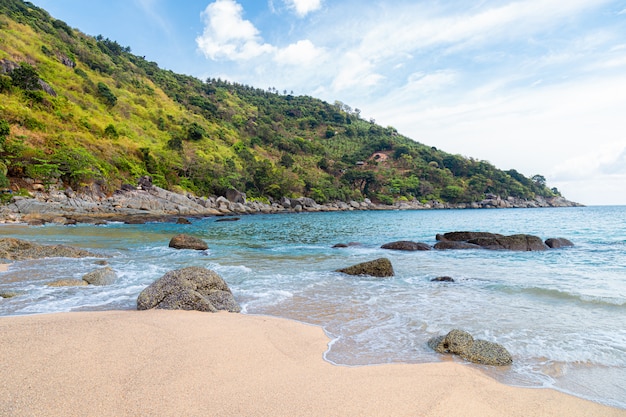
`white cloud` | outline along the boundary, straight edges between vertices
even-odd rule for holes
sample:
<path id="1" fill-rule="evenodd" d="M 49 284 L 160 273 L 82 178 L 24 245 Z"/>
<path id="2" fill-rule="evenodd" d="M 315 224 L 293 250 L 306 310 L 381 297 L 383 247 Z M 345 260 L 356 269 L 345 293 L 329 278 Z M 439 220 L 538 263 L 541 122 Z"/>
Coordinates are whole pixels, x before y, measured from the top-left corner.
<path id="1" fill-rule="evenodd" d="M 264 54 L 273 52 L 275 48 L 271 45 L 263 42 L 256 27 L 249 20 L 244 20 L 242 16 L 243 10 L 242 6 L 233 0 L 217 0 L 207 6 L 201 15 L 205 24 L 204 33 L 196 39 L 196 43 L 205 56 L 215 60 L 224 58 L 231 60 L 245 60 L 257 57 Z"/>
<path id="2" fill-rule="evenodd" d="M 357 86 L 360 88 L 365 88 L 377 85 L 385 77 L 373 71 L 374 66 L 372 62 L 361 55 L 353 52 L 348 52 L 342 56 L 338 56 L 337 59 L 339 66 L 337 73 L 332 82 L 332 90 L 336 92 Z"/>
<path id="3" fill-rule="evenodd" d="M 282 49 L 277 50 L 274 57 L 275 61 L 281 64 L 294 65 L 298 66 L 302 65 L 321 64 L 324 60 L 325 50 L 322 48 L 318 48 L 309 40 L 301 40 Z"/>
<path id="4" fill-rule="evenodd" d="M 312 12 L 317 10 L 321 8 L 321 0 L 285 0 L 287 7 L 294 10 L 298 16 L 303 17 Z"/>
<path id="5" fill-rule="evenodd" d="M 451 70 L 440 70 L 428 74 L 421 72 L 411 74 L 408 78 L 408 81 L 406 85 L 406 89 L 411 91 L 411 93 L 418 93 L 422 94 L 431 93 L 452 85 L 456 82 L 457 78 L 456 72 Z"/>

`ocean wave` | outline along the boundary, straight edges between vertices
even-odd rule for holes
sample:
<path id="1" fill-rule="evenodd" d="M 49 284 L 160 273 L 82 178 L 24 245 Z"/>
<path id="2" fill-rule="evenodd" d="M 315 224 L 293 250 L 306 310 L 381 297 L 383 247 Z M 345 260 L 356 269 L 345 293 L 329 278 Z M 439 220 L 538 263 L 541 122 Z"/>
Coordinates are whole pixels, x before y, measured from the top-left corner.
<path id="1" fill-rule="evenodd" d="M 490 286 L 493 288 L 499 287 L 498 290 L 511 294 L 525 294 L 540 297 L 546 297 L 565 301 L 569 300 L 583 303 L 587 303 L 596 305 L 614 307 L 621 307 L 626 306 L 626 299 L 619 297 L 612 297 L 593 295 L 577 294 L 558 289 L 534 287 L 522 287 L 500 286 Z"/>

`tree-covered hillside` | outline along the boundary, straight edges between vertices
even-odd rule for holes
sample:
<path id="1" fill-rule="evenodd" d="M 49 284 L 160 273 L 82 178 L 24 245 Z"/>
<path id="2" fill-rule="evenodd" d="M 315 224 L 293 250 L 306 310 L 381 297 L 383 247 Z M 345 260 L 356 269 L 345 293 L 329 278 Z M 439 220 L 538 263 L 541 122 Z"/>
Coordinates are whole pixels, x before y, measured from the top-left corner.
<path id="1" fill-rule="evenodd" d="M 487 194 L 528 199 L 538 196 L 549 197 L 559 193 L 546 187 L 544 178 L 538 175 L 530 179 L 514 170 L 502 171 L 487 162 L 450 154 L 402 136 L 392 127 L 383 127 L 361 118 L 359 110 L 339 102 L 331 104 L 308 96 L 297 96 L 273 87 L 262 89 L 212 78 L 204 81 L 162 69 L 157 65 L 131 53 L 131 49 L 106 38 L 87 36 L 31 4 L 20 0 L 0 0 L 0 187 L 17 187 L 20 179 L 29 178 L 50 183 L 59 180 L 75 189 L 97 186 L 108 193 L 144 175 L 152 176 L 156 185 L 172 190 L 186 190 L 201 195 L 222 195 L 231 187 L 244 192 L 250 197 L 271 198 L 308 196 L 319 202 L 366 198 L 385 203 L 407 199 L 465 202 L 483 200 Z"/>

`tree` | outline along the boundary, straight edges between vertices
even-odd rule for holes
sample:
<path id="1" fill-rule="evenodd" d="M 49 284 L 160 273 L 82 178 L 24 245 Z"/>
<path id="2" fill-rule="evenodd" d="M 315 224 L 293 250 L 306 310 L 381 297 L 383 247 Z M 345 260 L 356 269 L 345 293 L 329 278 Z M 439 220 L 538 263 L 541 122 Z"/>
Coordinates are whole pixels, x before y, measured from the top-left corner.
<path id="1" fill-rule="evenodd" d="M 545 187 L 546 185 L 546 178 L 542 175 L 537 174 L 532 177 L 532 181 L 539 187 Z"/>
<path id="2" fill-rule="evenodd" d="M 0 150 L 2 150 L 2 146 L 3 147 L 6 140 L 6 138 L 10 133 L 10 127 L 9 123 L 5 120 L 0 120 Z"/>

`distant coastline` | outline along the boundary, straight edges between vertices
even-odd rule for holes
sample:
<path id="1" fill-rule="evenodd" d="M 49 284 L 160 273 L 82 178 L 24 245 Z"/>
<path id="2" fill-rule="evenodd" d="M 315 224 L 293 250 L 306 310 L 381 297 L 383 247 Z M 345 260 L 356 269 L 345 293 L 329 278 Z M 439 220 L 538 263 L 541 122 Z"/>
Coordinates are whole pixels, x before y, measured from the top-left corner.
<path id="1" fill-rule="evenodd" d="M 572 202 L 562 197 L 539 197 L 529 200 L 512 197 L 505 198 L 495 195 L 487 195 L 485 199 L 470 203 L 454 203 L 435 201 L 421 202 L 416 200 L 410 201 L 398 201 L 391 205 L 375 203 L 368 199 L 361 201 L 335 202 L 320 204 L 308 197 L 292 198 L 283 197 L 279 201 L 267 202 L 246 199 L 246 195 L 235 190 L 226 196 L 199 197 L 189 193 L 181 194 L 165 190 L 149 183 L 144 183 L 136 187 L 127 185 L 109 196 L 90 190 L 86 192 L 75 192 L 69 188 L 63 189 L 52 187 L 45 191 L 42 186 L 29 192 L 28 196 L 14 195 L 8 203 L 0 206 L 0 223 L 18 223 L 41 224 L 51 222 L 61 224 L 87 223 L 117 221 L 137 223 L 149 221 L 169 221 L 181 217 L 199 217 L 286 213 L 350 211 L 359 210 L 418 210 L 441 209 L 493 209 L 518 208 L 583 207 L 578 203 Z"/>

